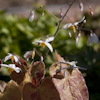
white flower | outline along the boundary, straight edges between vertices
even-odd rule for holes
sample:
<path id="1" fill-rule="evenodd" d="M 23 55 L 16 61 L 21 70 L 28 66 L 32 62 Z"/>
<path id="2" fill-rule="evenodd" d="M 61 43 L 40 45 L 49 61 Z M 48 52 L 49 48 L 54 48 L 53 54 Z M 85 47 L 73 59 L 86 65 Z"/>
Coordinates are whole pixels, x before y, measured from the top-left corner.
<path id="1" fill-rule="evenodd" d="M 16 73 L 20 73 L 18 72 L 22 71 L 18 66 L 17 68 L 15 64 L 8 64 L 10 65 L 4 64 L 0 64 L 2 66 L 14 69 L 16 72 Z"/>
<path id="2" fill-rule="evenodd" d="M 21 62 L 19 61 L 19 57 L 16 55 L 9 53 L 8 54 L 3 60 L 5 62 L 10 59 L 13 61 L 17 62 L 17 63 Z"/>
<path id="3" fill-rule="evenodd" d="M 96 34 L 94 33 L 90 33 L 90 37 L 89 35 L 87 42 L 88 47 L 90 43 L 91 45 L 94 41 L 95 44 L 97 44 L 99 39 L 98 38 Z"/>
<path id="4" fill-rule="evenodd" d="M 32 56 L 32 60 L 33 59 L 35 55 L 35 51 L 28 51 L 24 54 L 24 58 L 28 61 L 31 56 Z"/>
<path id="5" fill-rule="evenodd" d="M 31 23 L 34 19 L 34 11 L 33 9 L 30 13 L 29 20 Z"/>
<path id="6" fill-rule="evenodd" d="M 74 23 L 70 23 L 66 24 L 61 28 L 64 29 L 72 28 L 75 33 L 76 31 L 75 26 L 76 26 L 81 23 L 85 20 L 85 16 L 79 21 Z"/>
<path id="7" fill-rule="evenodd" d="M 67 64 L 68 68 L 67 69 L 79 68 L 80 69 L 86 70 L 87 69 L 77 66 L 76 65 L 77 62 L 75 61 L 70 62 L 68 61 L 58 61 L 61 63 Z M 67 68 L 62 68 L 65 69 Z"/>
<path id="8" fill-rule="evenodd" d="M 47 38 L 44 42 L 43 40 L 32 42 L 33 44 L 38 43 L 40 43 L 43 48 L 45 47 L 45 45 L 49 48 L 52 53 L 53 51 L 52 45 L 48 42 L 50 42 L 54 40 L 54 37 L 51 37 Z"/>
<path id="9" fill-rule="evenodd" d="M 87 69 L 77 66 L 76 65 L 77 61 L 71 61 L 73 62 L 68 62 L 70 65 L 69 69 L 70 69 L 76 68 L 85 70 Z"/>

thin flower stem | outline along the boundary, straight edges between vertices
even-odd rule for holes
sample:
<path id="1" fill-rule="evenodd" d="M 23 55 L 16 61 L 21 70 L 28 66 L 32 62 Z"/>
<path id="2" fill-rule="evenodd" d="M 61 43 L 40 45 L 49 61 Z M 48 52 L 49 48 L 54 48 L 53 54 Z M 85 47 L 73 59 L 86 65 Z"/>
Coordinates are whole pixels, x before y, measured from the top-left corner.
<path id="1" fill-rule="evenodd" d="M 64 15 L 60 20 L 58 23 L 58 27 L 54 35 L 54 38 L 57 36 L 58 32 L 60 29 L 60 27 L 61 23 L 67 14 L 69 10 L 76 0 L 73 0 L 73 1 L 70 5 L 68 9 L 66 11 Z M 48 55 L 49 51 L 49 48 L 45 54 L 44 54 L 43 58 L 46 59 L 44 58 Z M 54 40 L 50 43 L 52 44 Z"/>
<path id="2" fill-rule="evenodd" d="M 77 28 L 80 30 L 88 31 L 92 33 L 94 32 L 90 29 L 82 28 Z"/>
<path id="3" fill-rule="evenodd" d="M 53 14 L 47 10 L 46 11 L 54 17 L 59 21 L 59 18 L 58 18 Z"/>

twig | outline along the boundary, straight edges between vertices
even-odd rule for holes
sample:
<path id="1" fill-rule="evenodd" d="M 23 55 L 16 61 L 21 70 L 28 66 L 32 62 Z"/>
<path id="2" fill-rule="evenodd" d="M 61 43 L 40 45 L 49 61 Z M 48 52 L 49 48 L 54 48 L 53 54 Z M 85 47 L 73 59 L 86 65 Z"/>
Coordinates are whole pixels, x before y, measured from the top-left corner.
<path id="1" fill-rule="evenodd" d="M 60 27 L 61 23 L 67 14 L 69 10 L 76 0 L 74 0 L 70 5 L 68 9 L 66 11 L 63 17 L 62 17 L 58 23 L 58 27 L 54 35 L 54 38 L 57 36 L 58 32 L 60 29 Z M 49 51 L 49 48 L 45 54 L 44 54 L 43 58 L 46 59 L 44 58 L 48 55 Z M 52 44 L 54 40 L 50 43 Z"/>

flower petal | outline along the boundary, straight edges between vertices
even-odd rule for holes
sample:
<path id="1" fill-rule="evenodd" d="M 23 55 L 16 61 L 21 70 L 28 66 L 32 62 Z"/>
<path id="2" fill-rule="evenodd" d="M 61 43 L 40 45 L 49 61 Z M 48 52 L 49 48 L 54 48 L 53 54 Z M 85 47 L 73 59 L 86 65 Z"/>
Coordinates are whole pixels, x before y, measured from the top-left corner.
<path id="1" fill-rule="evenodd" d="M 14 69 L 18 74 L 21 70 L 20 68 L 15 66 L 15 64 L 8 64 L 10 65 L 5 64 L 1 64 L 1 66 L 2 66 Z"/>
<path id="2" fill-rule="evenodd" d="M 74 25 L 71 23 L 67 23 L 69 24 L 65 24 L 62 28 L 64 29 L 68 29 L 70 27 Z"/>
<path id="3" fill-rule="evenodd" d="M 81 23 L 85 20 L 85 16 L 79 21 L 74 23 L 73 25 L 75 26 Z"/>
<path id="4" fill-rule="evenodd" d="M 54 37 L 50 37 L 46 39 L 45 42 L 50 42 L 54 40 Z"/>
<path id="5" fill-rule="evenodd" d="M 45 42 L 41 40 L 40 41 L 36 40 L 35 42 L 32 42 L 32 44 L 39 43 Z"/>
<path id="6" fill-rule="evenodd" d="M 97 44 L 99 40 L 96 34 L 94 33 L 93 32 L 93 37 L 92 37 L 95 44 Z"/>
<path id="7" fill-rule="evenodd" d="M 34 11 L 33 9 L 30 13 L 29 20 L 31 23 L 34 19 Z"/>
<path id="8" fill-rule="evenodd" d="M 13 56 L 13 54 L 9 53 L 8 54 L 3 60 L 5 62 L 10 59 L 11 56 Z"/>
<path id="9" fill-rule="evenodd" d="M 88 45 L 93 43 L 93 39 L 90 35 L 87 40 L 87 46 L 90 46 Z"/>
<path id="10" fill-rule="evenodd" d="M 29 59 L 32 55 L 32 52 L 34 51 L 28 51 L 23 55 L 26 60 L 28 61 Z"/>
<path id="11" fill-rule="evenodd" d="M 51 44 L 47 42 L 44 42 L 46 46 L 50 49 L 51 52 L 53 52 L 53 49 Z"/>
<path id="12" fill-rule="evenodd" d="M 19 61 L 20 63 L 19 58 L 17 55 L 13 55 L 15 62 L 17 62 L 18 63 Z"/>

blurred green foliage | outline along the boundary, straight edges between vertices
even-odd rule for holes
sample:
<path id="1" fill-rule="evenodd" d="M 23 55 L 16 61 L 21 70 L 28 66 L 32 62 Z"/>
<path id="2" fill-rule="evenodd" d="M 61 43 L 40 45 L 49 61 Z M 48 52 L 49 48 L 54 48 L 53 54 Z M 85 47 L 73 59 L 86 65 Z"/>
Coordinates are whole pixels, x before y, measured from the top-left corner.
<path id="1" fill-rule="evenodd" d="M 46 47 L 43 49 L 32 44 L 35 40 L 36 39 L 42 38 L 47 35 L 49 36 L 53 36 L 57 28 L 56 24 L 57 22 L 57 20 L 51 15 L 46 12 L 45 13 L 43 17 L 42 14 L 42 10 L 35 10 L 36 18 L 31 24 L 28 20 L 28 18 L 19 18 L 15 15 L 6 15 L 2 12 L 0 12 L 0 59 L 3 59 L 9 52 L 12 53 L 16 53 L 14 54 L 21 56 L 23 59 L 23 54 L 27 51 L 31 50 L 35 47 L 44 54 L 47 49 L 47 47 Z M 100 84 L 99 86 L 100 80 L 100 40 L 98 44 L 94 44 L 88 48 L 86 44 L 87 38 L 89 34 L 88 32 L 82 32 L 82 36 L 79 39 L 78 45 L 75 44 L 75 40 L 74 37 L 75 35 L 72 30 L 68 30 L 72 33 L 72 37 L 70 38 L 67 30 L 60 30 L 52 45 L 53 45 L 54 50 L 57 50 L 58 53 L 67 60 L 71 61 L 73 60 L 78 61 L 78 65 L 82 67 L 87 68 L 87 70 L 83 71 L 82 71 L 84 76 L 86 80 L 87 86 L 89 90 L 90 98 L 90 100 L 99 100 L 100 98 Z M 100 28 L 99 27 L 98 21 L 100 21 L 100 14 L 99 14 L 96 16 L 92 17 L 87 13 L 83 14 L 86 16 L 87 22 L 85 26 L 83 27 L 92 29 L 100 37 L 99 33 Z M 54 53 L 50 53 L 49 51 L 49 56 L 46 57 L 45 61 L 47 72 L 46 76 L 47 74 L 48 76 L 48 70 L 51 64 L 55 61 L 54 57 Z M 7 79 L 4 77 L 6 69 L 2 69 L 1 73 L 0 74 L 1 79 L 7 81 L 9 80 L 9 78 Z M 40 59 L 39 56 L 36 55 L 35 59 L 38 60 Z"/>

